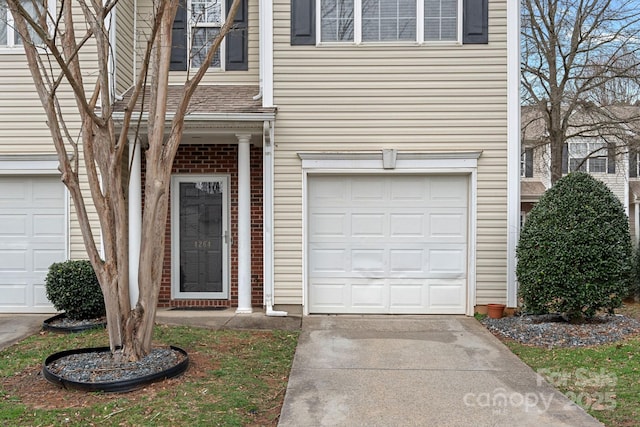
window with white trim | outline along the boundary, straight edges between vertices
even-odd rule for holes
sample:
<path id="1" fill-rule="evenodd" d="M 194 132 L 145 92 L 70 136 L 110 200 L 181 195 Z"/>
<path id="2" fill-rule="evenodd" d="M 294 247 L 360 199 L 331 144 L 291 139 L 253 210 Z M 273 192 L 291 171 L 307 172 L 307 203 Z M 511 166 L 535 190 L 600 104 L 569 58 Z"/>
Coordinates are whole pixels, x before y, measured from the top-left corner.
<path id="1" fill-rule="evenodd" d="M 196 68 L 200 67 L 204 61 L 209 47 L 219 32 L 224 20 L 224 0 L 191 0 L 189 3 L 189 22 L 191 46 L 190 47 L 191 67 Z M 218 50 L 215 54 L 211 64 L 213 68 L 221 68 L 220 51 Z"/>
<path id="2" fill-rule="evenodd" d="M 0 47 L 8 47 L 21 46 L 23 45 L 23 41 L 15 27 L 14 19 L 9 10 L 6 0 L 0 0 Z M 21 0 L 21 4 L 32 17 L 36 17 L 36 5 L 34 1 L 30 0 Z M 40 39 L 34 31 L 30 30 L 32 40 L 37 43 L 40 43 Z M 42 7 L 44 3 L 37 3 Z"/>
<path id="3" fill-rule="evenodd" d="M 456 42 L 460 40 L 461 28 L 461 1 L 457 0 L 320 0 L 320 42 L 353 42 L 357 43 L 384 42 Z"/>
<path id="4" fill-rule="evenodd" d="M 568 159 L 569 163 L 568 168 L 569 172 L 580 171 L 592 173 L 607 173 L 608 167 L 608 150 L 605 142 L 588 142 L 583 141 L 579 142 L 568 142 Z"/>

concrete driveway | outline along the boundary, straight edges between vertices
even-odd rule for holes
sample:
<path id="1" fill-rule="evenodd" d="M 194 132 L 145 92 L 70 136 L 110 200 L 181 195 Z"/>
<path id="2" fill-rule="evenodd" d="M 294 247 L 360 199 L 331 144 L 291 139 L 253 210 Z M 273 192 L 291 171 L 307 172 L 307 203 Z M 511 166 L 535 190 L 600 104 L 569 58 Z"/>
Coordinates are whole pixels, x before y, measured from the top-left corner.
<path id="1" fill-rule="evenodd" d="M 280 427 L 329 426 L 575 426 L 585 427 L 602 425 L 540 378 L 473 318 L 452 316 L 311 316 L 303 318 L 301 335 L 296 352 L 279 424 Z"/>
<path id="2" fill-rule="evenodd" d="M 42 327 L 43 321 L 52 316 L 54 314 L 0 314 L 0 350 L 1 350 L 30 335 L 39 331 Z"/>

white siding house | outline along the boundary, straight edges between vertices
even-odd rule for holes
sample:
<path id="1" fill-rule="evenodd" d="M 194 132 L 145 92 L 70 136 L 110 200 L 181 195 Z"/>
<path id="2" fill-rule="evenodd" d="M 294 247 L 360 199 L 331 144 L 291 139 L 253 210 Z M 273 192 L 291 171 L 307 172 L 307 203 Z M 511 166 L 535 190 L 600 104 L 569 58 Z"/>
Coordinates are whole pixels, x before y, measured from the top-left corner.
<path id="1" fill-rule="evenodd" d="M 519 220 L 519 2 L 500 0 L 264 0 L 242 0 L 232 35 L 226 40 L 192 102 L 181 146 L 174 164 L 164 272 L 159 306 L 233 307 L 242 314 L 263 307 L 268 315 L 328 313 L 387 314 L 473 314 L 477 307 L 496 302 L 516 306 L 515 253 Z M 9 188 L 20 182 L 21 213 L 31 215 L 40 195 L 32 188 L 56 187 L 56 162 L 44 118 L 18 47 L 0 48 L 0 83 L 13 89 L 0 94 L 0 185 Z M 174 22 L 169 101 L 170 110 L 185 80 L 197 64 L 202 35 L 216 33 L 232 1 L 205 1 L 206 14 L 189 0 L 184 0 Z M 114 50 L 113 85 L 118 99 L 115 116 L 119 117 L 137 73 L 148 32 L 151 0 L 123 1 L 112 18 Z M 51 203 L 52 214 L 63 221 L 58 258 L 83 257 L 78 227 L 63 188 L 58 185 L 59 203 Z M 129 190 L 130 234 L 134 240 L 139 229 L 144 163 L 132 158 L 133 174 Z M 0 301 L 13 292 L 18 279 L 0 285 Z M 0 215 L 13 219 L 16 213 L 0 201 Z M 41 297 L 31 300 L 29 311 L 39 311 Z M 2 311 L 21 311 L 17 304 L 1 307 Z M 37 268 L 42 272 L 50 260 L 41 260 Z M 129 141 L 145 146 L 144 136 Z"/>

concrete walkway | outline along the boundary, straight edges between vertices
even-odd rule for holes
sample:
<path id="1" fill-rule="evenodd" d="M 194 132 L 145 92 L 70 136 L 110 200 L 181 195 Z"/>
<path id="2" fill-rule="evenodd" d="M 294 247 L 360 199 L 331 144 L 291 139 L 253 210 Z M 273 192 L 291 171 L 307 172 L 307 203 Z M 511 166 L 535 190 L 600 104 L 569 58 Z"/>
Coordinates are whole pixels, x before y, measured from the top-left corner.
<path id="1" fill-rule="evenodd" d="M 301 335 L 295 356 L 279 424 L 280 427 L 329 426 L 546 426 L 598 426 L 602 425 L 541 379 L 473 318 L 449 316 L 312 316 L 303 318 Z"/>

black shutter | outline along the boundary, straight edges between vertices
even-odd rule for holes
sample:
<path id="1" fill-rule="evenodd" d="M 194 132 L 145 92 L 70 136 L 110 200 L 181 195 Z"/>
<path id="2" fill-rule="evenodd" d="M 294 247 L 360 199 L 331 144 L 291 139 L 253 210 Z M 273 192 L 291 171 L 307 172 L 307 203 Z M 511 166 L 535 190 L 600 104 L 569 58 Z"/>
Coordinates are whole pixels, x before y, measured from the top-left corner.
<path id="1" fill-rule="evenodd" d="M 564 174 L 568 173 L 568 144 L 564 142 L 562 149 L 562 174 Z"/>
<path id="2" fill-rule="evenodd" d="M 226 37 L 226 55 L 225 70 L 236 71 L 244 71 L 248 70 L 248 0 L 241 0 L 241 3 L 235 15 L 233 28 Z M 228 14 L 233 0 L 227 0 L 227 8 L 226 13 Z"/>
<path id="3" fill-rule="evenodd" d="M 615 174 L 616 167 L 615 161 L 616 153 L 616 149 L 615 145 L 612 145 L 608 147 L 607 152 L 608 159 L 607 164 L 607 173 L 610 174 Z"/>
<path id="4" fill-rule="evenodd" d="M 291 0 L 291 45 L 316 45 L 315 15 L 315 0 Z"/>
<path id="5" fill-rule="evenodd" d="M 488 0 L 464 0 L 463 7 L 463 44 L 488 44 Z"/>
<path id="6" fill-rule="evenodd" d="M 179 4 L 173 24 L 172 33 L 172 46 L 170 62 L 170 71 L 187 71 L 187 15 L 186 0 L 180 0 Z"/>
<path id="7" fill-rule="evenodd" d="M 525 149 L 525 177 L 533 177 L 533 150 L 532 148 L 529 148 Z"/>
<path id="8" fill-rule="evenodd" d="M 638 152 L 634 149 L 630 149 L 629 152 L 629 177 L 637 178 L 638 174 L 637 172 L 638 168 Z"/>

